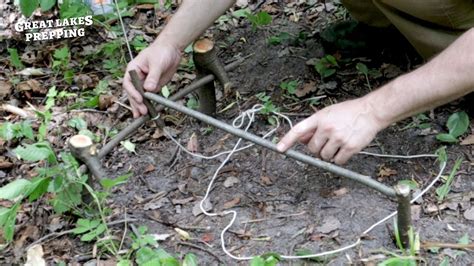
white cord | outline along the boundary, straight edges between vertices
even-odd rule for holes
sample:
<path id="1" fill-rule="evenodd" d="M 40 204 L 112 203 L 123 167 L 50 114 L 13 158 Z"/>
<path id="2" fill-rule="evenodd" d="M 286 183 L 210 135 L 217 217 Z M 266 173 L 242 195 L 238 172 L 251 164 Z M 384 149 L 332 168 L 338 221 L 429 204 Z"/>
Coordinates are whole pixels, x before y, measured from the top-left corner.
<path id="1" fill-rule="evenodd" d="M 164 129 L 165 134 L 184 151 L 189 154 L 204 159 L 212 159 L 227 154 L 227 156 L 218 167 L 210 181 L 205 194 L 201 201 L 199 206 L 202 212 L 209 217 L 224 216 L 232 213 L 232 218 L 226 227 L 221 232 L 220 237 L 222 250 L 230 257 L 236 260 L 250 260 L 254 257 L 244 256 L 235 256 L 228 251 L 225 245 L 225 234 L 229 228 L 233 225 L 237 217 L 237 212 L 233 210 L 228 210 L 217 213 L 209 212 L 205 210 L 204 205 L 212 189 L 214 183 L 220 171 L 230 159 L 234 153 L 249 148 L 255 144 L 250 144 L 240 148 L 238 147 L 243 139 L 239 138 L 233 148 L 229 151 L 224 151 L 212 156 L 207 156 L 191 152 L 173 138 L 169 132 Z M 397 210 L 372 225 L 360 235 L 358 239 L 353 243 L 337 249 L 313 254 L 295 256 L 291 255 L 282 255 L 279 257 L 286 259 L 300 259 L 320 257 L 335 254 L 350 249 L 359 245 L 362 241 L 361 237 L 367 234 L 375 228 L 397 214 Z M 233 127 L 238 128 L 242 128 L 248 118 L 247 124 L 243 131 L 248 131 L 255 119 L 255 114 L 260 111 L 263 107 L 262 105 L 255 105 L 250 109 L 240 114 L 232 123 Z M 426 157 L 437 157 L 437 155 L 431 154 L 409 155 L 410 156 L 400 155 L 392 155 L 378 154 L 367 152 L 359 152 L 362 154 L 373 156 L 406 159 Z M 446 167 L 446 162 L 442 162 L 439 173 L 427 187 L 411 200 L 412 203 L 425 194 L 441 177 Z M 280 121 L 276 118 L 277 125 L 263 136 L 264 139 L 273 134 L 280 127 Z M 277 112 L 271 112 L 275 115 L 284 119 L 292 126 L 291 120 L 286 116 Z"/>

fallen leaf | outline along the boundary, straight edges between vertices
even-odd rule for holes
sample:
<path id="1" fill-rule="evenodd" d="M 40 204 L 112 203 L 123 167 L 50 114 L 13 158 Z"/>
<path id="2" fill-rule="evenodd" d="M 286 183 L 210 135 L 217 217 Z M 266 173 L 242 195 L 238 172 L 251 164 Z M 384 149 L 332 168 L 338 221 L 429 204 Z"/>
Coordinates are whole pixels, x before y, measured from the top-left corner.
<path id="1" fill-rule="evenodd" d="M 464 218 L 471 221 L 474 220 L 474 207 L 472 207 L 470 208 L 464 212 Z"/>
<path id="2" fill-rule="evenodd" d="M 183 230 L 179 228 L 175 228 L 173 229 L 177 232 L 181 239 L 186 240 L 190 240 L 191 238 L 190 234 L 186 231 Z"/>
<path id="3" fill-rule="evenodd" d="M 0 169 L 8 169 L 12 167 L 13 165 L 13 163 L 7 160 L 5 157 L 1 156 L 0 157 Z"/>
<path id="4" fill-rule="evenodd" d="M 224 187 L 228 188 L 234 186 L 232 185 L 237 184 L 241 181 L 239 179 L 233 176 L 228 176 L 230 177 L 227 177 L 223 184 L 224 186 Z"/>
<path id="5" fill-rule="evenodd" d="M 163 130 L 162 130 L 159 128 L 157 128 L 153 134 L 152 137 L 154 139 L 158 139 L 164 136 L 165 136 Z"/>
<path id="6" fill-rule="evenodd" d="M 187 144 L 187 150 L 193 153 L 199 152 L 198 151 L 198 147 L 199 147 L 197 135 L 194 133 L 193 133 L 190 138 Z"/>
<path id="7" fill-rule="evenodd" d="M 318 89 L 315 81 L 311 81 L 309 82 L 302 85 L 304 86 L 298 86 L 298 87 L 295 92 L 295 95 L 298 97 L 303 97 L 312 92 L 314 92 Z"/>
<path id="8" fill-rule="evenodd" d="M 337 197 L 340 196 L 341 196 L 347 193 L 348 191 L 349 190 L 345 187 L 341 188 L 337 190 L 333 191 L 333 195 Z"/>
<path id="9" fill-rule="evenodd" d="M 235 197 L 235 198 L 225 203 L 224 204 L 223 208 L 226 209 L 232 208 L 236 206 L 236 205 L 240 203 L 241 199 L 240 197 Z"/>
<path id="10" fill-rule="evenodd" d="M 332 216 L 328 216 L 324 218 L 324 219 L 321 226 L 316 227 L 316 230 L 320 232 L 320 233 L 327 234 L 335 230 L 339 229 L 339 228 L 341 224 L 339 220 L 336 217 Z"/>
<path id="11" fill-rule="evenodd" d="M 209 153 L 214 152 L 217 150 L 220 150 L 227 140 L 228 139 L 232 136 L 231 134 L 227 134 L 219 140 L 213 145 L 205 149 L 205 152 Z"/>
<path id="12" fill-rule="evenodd" d="M 136 154 L 135 148 L 135 144 L 134 144 L 129 140 L 124 140 L 126 141 L 121 141 L 120 144 L 127 150 L 131 152 Z"/>
<path id="13" fill-rule="evenodd" d="M 43 88 L 40 83 L 40 82 L 34 79 L 32 79 L 25 81 L 21 82 L 16 86 L 17 90 L 22 91 L 32 91 L 36 93 L 46 94 L 47 92 L 46 88 Z"/>
<path id="14" fill-rule="evenodd" d="M 46 264 L 46 262 L 43 258 L 43 249 L 41 245 L 34 245 L 34 246 L 28 249 L 27 252 L 27 260 L 24 266 L 45 266 Z"/>
<path id="15" fill-rule="evenodd" d="M 115 96 L 111 95 L 100 95 L 99 98 L 99 109 L 101 110 L 105 110 L 111 106 L 117 99 Z"/>
<path id="16" fill-rule="evenodd" d="M 473 145 L 474 143 L 474 134 L 472 134 L 466 137 L 466 138 L 462 140 L 460 144 L 463 145 Z"/>
<path id="17" fill-rule="evenodd" d="M 207 243 L 209 243 L 213 241 L 214 239 L 214 235 L 211 233 L 205 233 L 201 238 L 201 240 Z"/>
<path id="18" fill-rule="evenodd" d="M 155 167 L 153 164 L 149 164 L 146 168 L 145 167 L 144 174 L 149 173 L 155 171 L 156 168 Z"/>
<path id="19" fill-rule="evenodd" d="M 273 183 L 270 177 L 266 175 L 262 175 L 261 178 L 261 183 L 264 185 L 268 186 L 273 184 Z"/>
<path id="20" fill-rule="evenodd" d="M 0 80 L 0 99 L 2 99 L 10 95 L 12 86 L 9 82 Z"/>
<path id="21" fill-rule="evenodd" d="M 197 216 L 201 214 L 202 212 L 200 205 L 201 201 L 198 201 L 194 206 L 192 212 L 194 216 Z M 205 198 L 207 199 L 203 202 L 203 207 L 205 211 L 210 211 L 213 207 L 212 203 L 210 202 L 209 198 Z"/>
<path id="22" fill-rule="evenodd" d="M 44 75 L 48 72 L 43 69 L 39 68 L 26 68 L 16 73 L 17 75 L 30 76 L 39 76 Z"/>
<path id="23" fill-rule="evenodd" d="M 387 167 L 386 166 L 382 164 L 379 168 L 379 170 L 377 176 L 377 177 L 382 178 L 388 177 L 393 175 L 397 174 L 397 171 Z"/>

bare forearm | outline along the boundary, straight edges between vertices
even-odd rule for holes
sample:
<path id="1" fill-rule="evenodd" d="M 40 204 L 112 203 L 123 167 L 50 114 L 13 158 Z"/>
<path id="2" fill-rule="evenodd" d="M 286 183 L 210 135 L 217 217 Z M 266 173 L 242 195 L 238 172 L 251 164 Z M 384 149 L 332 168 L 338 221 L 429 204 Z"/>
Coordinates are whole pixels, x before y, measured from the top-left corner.
<path id="1" fill-rule="evenodd" d="M 200 35 L 221 15 L 234 4 L 235 0 L 184 0 L 178 10 L 160 34 L 156 41 L 172 42 L 179 50 L 183 50 L 186 46 L 194 40 Z"/>
<path id="2" fill-rule="evenodd" d="M 385 126 L 417 113 L 425 111 L 449 102 L 465 95 L 474 90 L 474 30 L 470 30 L 461 36 L 443 52 L 426 64 L 416 70 L 402 76 L 389 83 L 378 90 L 371 93 L 364 97 L 371 107 L 378 118 Z"/>

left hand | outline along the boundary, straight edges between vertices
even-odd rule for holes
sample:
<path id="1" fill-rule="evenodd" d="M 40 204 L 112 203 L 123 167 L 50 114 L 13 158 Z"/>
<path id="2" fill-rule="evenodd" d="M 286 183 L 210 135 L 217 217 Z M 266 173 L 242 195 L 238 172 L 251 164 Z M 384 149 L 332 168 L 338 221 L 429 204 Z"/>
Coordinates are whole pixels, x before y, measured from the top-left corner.
<path id="1" fill-rule="evenodd" d="M 337 164 L 345 164 L 352 156 L 360 151 L 370 143 L 378 132 L 385 127 L 386 123 L 377 118 L 376 114 L 363 97 L 358 99 L 351 100 L 329 106 L 319 111 L 296 125 L 282 138 L 277 147 L 280 152 L 284 152 L 290 148 L 298 141 L 307 145 L 309 149 L 315 156 L 327 161 L 335 162 Z"/>

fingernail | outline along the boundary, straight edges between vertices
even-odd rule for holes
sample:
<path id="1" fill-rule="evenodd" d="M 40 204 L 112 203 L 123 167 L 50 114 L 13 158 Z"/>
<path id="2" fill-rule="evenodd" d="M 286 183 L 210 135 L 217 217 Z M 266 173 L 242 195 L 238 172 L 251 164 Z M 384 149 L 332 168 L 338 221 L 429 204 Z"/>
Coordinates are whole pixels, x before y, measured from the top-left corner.
<path id="1" fill-rule="evenodd" d="M 154 88 L 154 84 L 151 82 L 145 82 L 144 85 L 145 90 L 153 90 Z"/>

